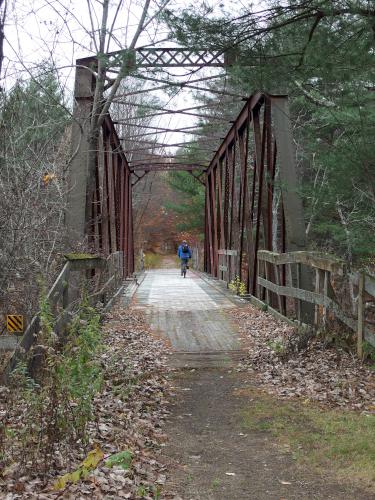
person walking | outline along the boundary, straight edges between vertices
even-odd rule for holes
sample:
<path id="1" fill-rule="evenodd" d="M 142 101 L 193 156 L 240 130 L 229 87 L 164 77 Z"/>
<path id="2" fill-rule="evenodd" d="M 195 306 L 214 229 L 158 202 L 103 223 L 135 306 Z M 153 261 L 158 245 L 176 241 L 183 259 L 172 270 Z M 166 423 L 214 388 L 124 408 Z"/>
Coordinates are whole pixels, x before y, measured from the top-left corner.
<path id="1" fill-rule="evenodd" d="M 179 245 L 178 249 L 177 254 L 180 259 L 181 263 L 181 276 L 186 276 L 186 270 L 188 266 L 187 265 L 189 260 L 192 256 L 192 253 L 190 248 L 186 240 L 183 240 L 181 244 Z"/>

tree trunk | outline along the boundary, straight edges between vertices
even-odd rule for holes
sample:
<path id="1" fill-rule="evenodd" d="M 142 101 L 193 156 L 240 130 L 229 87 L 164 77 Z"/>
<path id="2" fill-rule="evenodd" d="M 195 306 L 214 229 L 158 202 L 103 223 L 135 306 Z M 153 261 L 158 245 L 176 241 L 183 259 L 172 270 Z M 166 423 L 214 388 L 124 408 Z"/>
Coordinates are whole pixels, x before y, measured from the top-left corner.
<path id="1" fill-rule="evenodd" d="M 3 52 L 4 32 L 5 21 L 6 13 L 6 9 L 7 5 L 6 0 L 0 0 L 0 75 L 1 77 L 2 66 L 3 56 L 4 56 Z"/>

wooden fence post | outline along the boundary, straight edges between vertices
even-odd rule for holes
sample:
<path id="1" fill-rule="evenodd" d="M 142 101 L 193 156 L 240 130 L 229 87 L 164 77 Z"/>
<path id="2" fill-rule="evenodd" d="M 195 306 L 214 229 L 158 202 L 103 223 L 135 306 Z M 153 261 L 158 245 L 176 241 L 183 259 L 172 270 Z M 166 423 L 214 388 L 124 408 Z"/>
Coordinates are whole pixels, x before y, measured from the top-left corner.
<path id="1" fill-rule="evenodd" d="M 330 272 L 326 270 L 324 272 L 323 295 L 326 297 L 328 297 L 328 285 L 330 282 Z M 324 304 L 323 309 L 323 318 L 322 316 L 323 327 L 326 328 L 327 326 L 327 308 Z"/>
<path id="2" fill-rule="evenodd" d="M 315 269 L 315 293 L 319 294 L 321 285 L 320 282 L 320 271 L 319 269 Z M 315 304 L 314 310 L 315 308 L 314 319 L 314 323 L 315 327 L 318 327 L 319 323 L 319 305 L 317 304 Z"/>
<path id="3" fill-rule="evenodd" d="M 357 303 L 358 326 L 357 327 L 357 355 L 361 360 L 363 356 L 363 341 L 364 321 L 364 317 L 363 296 L 365 279 L 365 275 L 362 271 L 359 275 L 359 285 Z"/>
<path id="4" fill-rule="evenodd" d="M 301 290 L 301 264 L 297 262 L 296 267 L 296 287 Z M 296 299 L 296 311 L 297 319 L 300 323 L 302 322 L 301 305 L 302 301 L 300 299 Z"/>
<path id="5" fill-rule="evenodd" d="M 325 272 L 318 268 L 315 271 L 316 274 L 315 279 L 315 293 L 320 294 L 321 294 L 323 288 L 324 291 L 324 286 L 328 287 L 328 283 L 327 279 L 325 275 Z M 321 306 L 317 304 L 315 306 L 314 323 L 316 327 L 318 327 L 322 325 L 322 317 L 320 308 Z M 323 310 L 323 317 L 325 316 L 325 312 Z M 325 293 L 326 297 L 327 293 Z"/>

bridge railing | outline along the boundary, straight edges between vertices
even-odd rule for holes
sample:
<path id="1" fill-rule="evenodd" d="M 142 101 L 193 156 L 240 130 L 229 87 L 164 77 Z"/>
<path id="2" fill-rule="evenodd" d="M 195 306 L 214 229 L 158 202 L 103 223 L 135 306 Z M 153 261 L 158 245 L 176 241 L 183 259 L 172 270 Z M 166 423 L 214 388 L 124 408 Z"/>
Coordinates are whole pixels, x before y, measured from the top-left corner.
<path id="1" fill-rule="evenodd" d="M 91 305 L 96 305 L 100 303 L 103 308 L 120 287 L 123 281 L 123 252 L 114 252 L 106 258 L 87 254 L 70 254 L 65 256 L 67 261 L 54 283 L 46 295 L 46 299 L 56 319 L 53 331 L 59 336 L 63 336 L 82 298 L 82 291 Z M 41 326 L 39 314 L 36 314 L 27 327 L 7 367 L 1 377 L 5 383 L 10 373 L 14 368 L 18 360 L 28 352 L 34 344 Z"/>
<path id="2" fill-rule="evenodd" d="M 237 250 L 225 249 L 219 249 L 218 252 L 218 271 L 219 269 L 218 278 L 228 283 L 229 283 L 235 278 L 237 270 L 237 256 L 238 254 Z"/>
<path id="3" fill-rule="evenodd" d="M 273 311 L 286 317 L 293 317 L 298 323 L 302 323 L 301 309 L 303 303 L 313 304 L 314 312 L 312 324 L 316 328 L 326 327 L 329 317 L 335 317 L 357 334 L 357 354 L 362 358 L 363 340 L 365 340 L 375 347 L 375 336 L 373 331 L 367 326 L 364 311 L 364 301 L 366 293 L 372 301 L 375 297 L 375 278 L 365 273 L 348 273 L 345 263 L 340 259 L 317 252 L 309 252 L 305 251 L 282 253 L 260 250 L 257 254 L 258 265 L 257 288 L 257 298 L 252 298 L 264 304 Z M 337 302 L 332 284 L 332 275 L 341 276 L 348 284 L 359 288 L 356 303 L 356 315 L 350 314 L 349 307 L 344 307 Z M 308 290 L 301 286 L 301 265 L 309 267 L 312 277 L 314 273 L 315 290 Z"/>

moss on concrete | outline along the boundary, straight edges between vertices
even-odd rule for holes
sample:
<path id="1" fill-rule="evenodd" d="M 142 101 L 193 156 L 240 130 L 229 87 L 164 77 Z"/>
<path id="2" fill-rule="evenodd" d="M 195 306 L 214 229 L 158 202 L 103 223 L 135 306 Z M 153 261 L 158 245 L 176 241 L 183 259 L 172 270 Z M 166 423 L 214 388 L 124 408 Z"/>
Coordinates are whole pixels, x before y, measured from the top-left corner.
<path id="1" fill-rule="evenodd" d="M 64 257 L 68 260 L 79 260 L 92 259 L 96 259 L 101 258 L 97 255 L 90 254 L 84 253 L 67 253 L 69 254 L 64 254 Z"/>

